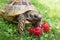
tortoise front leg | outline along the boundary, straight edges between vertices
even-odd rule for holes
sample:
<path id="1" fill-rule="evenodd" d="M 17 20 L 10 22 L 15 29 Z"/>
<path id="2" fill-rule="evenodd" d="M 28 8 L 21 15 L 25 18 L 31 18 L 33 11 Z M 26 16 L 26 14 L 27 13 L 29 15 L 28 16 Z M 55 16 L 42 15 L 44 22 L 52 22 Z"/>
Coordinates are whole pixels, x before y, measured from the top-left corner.
<path id="1" fill-rule="evenodd" d="M 20 16 L 19 14 L 18 21 L 18 29 L 21 35 L 24 35 L 24 31 L 25 25 L 25 19 L 23 14 L 21 14 Z"/>

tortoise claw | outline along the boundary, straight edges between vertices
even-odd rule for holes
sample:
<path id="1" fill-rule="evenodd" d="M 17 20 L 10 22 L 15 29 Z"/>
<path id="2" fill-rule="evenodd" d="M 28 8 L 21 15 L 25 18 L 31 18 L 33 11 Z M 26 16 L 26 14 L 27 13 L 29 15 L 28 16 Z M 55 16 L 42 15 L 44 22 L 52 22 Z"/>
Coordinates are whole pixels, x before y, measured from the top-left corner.
<path id="1" fill-rule="evenodd" d="M 20 36 L 24 36 L 25 35 L 24 31 L 20 31 L 19 34 L 20 32 Z"/>

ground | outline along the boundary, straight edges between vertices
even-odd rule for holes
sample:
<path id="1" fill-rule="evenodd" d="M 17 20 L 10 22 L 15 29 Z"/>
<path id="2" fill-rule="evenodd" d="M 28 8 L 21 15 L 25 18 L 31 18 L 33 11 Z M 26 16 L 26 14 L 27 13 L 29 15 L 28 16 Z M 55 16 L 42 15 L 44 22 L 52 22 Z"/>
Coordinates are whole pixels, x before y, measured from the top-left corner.
<path id="1" fill-rule="evenodd" d="M 20 36 L 17 30 L 17 24 L 11 23 L 7 21 L 5 21 L 1 16 L 0 19 L 0 40 L 60 40 L 60 13 L 59 15 L 60 11 L 60 0 L 33 0 L 31 1 L 33 5 L 37 8 L 38 12 L 40 12 L 42 15 L 43 16 L 42 19 L 43 23 L 45 21 L 49 23 L 51 28 L 50 32 L 48 33 L 42 33 L 44 34 L 40 37 L 38 37 L 31 35 L 29 35 L 27 28 L 32 26 L 30 24 L 26 25 L 25 32 L 25 36 Z M 9 0 L 0 0 L 0 7 L 4 6 L 7 2 Z"/>

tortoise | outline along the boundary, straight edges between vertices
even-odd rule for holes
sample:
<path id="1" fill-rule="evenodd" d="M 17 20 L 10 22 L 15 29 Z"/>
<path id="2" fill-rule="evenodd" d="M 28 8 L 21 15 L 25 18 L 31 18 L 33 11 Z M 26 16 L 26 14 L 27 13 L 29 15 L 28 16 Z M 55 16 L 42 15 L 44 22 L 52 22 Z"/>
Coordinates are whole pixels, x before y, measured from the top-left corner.
<path id="1" fill-rule="evenodd" d="M 30 0 L 9 0 L 7 4 L 2 8 L 0 10 L 0 16 L 3 16 L 4 19 L 14 23 L 18 23 L 18 32 L 19 30 L 20 34 L 24 34 L 25 26 L 27 24 L 32 24 L 33 26 L 38 25 L 40 25 L 42 21 L 40 20 L 42 20 L 42 16 L 41 15 L 34 6 L 34 4 L 33 6 Z"/>

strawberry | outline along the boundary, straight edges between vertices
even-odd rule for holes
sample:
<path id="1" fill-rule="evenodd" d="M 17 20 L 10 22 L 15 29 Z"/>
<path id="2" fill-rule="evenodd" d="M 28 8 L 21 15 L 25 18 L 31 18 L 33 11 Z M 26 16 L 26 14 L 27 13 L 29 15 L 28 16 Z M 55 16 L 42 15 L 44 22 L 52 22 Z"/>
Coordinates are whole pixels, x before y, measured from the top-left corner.
<path id="1" fill-rule="evenodd" d="M 34 28 L 30 28 L 28 29 L 29 33 L 37 36 L 41 36 L 42 34 L 42 29 L 40 27 L 36 27 Z"/>
<path id="2" fill-rule="evenodd" d="M 36 27 L 34 33 L 34 35 L 39 36 L 43 35 L 42 34 L 42 29 L 40 27 Z"/>
<path id="3" fill-rule="evenodd" d="M 44 22 L 41 26 L 42 29 L 43 27 L 44 32 L 49 32 L 50 30 L 50 25 L 46 22 Z"/>
<path id="4" fill-rule="evenodd" d="M 28 30 L 30 34 L 34 34 L 33 33 L 35 30 L 35 28 L 29 28 Z"/>

